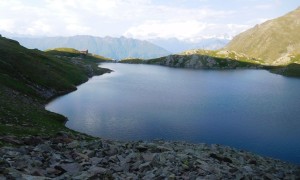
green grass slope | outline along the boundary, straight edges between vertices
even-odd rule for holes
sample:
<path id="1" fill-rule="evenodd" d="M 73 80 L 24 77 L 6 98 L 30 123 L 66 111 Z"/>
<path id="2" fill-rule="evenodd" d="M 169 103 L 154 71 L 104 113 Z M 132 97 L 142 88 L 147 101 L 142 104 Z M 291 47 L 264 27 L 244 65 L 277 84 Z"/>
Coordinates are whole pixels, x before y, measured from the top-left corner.
<path id="1" fill-rule="evenodd" d="M 262 59 L 266 64 L 283 65 L 289 64 L 291 60 L 291 56 L 296 54 L 300 54 L 300 6 L 299 8 L 283 16 L 266 22 L 262 24 L 256 26 L 236 36 L 236 37 L 224 48 L 228 50 L 246 54 L 248 56 Z"/>
<path id="2" fill-rule="evenodd" d="M 23 47 L 16 41 L 2 37 L 0 37 L 0 136 L 9 134 L 14 135 L 18 135 L 53 134 L 62 129 L 66 129 L 63 124 L 65 118 L 60 115 L 46 111 L 44 108 L 44 104 L 54 97 L 71 91 L 76 90 L 76 86 L 88 80 L 88 78 L 94 75 L 98 75 L 111 71 L 98 67 L 98 62 L 102 62 L 105 58 L 72 56 L 70 57 L 69 52 L 59 51 L 60 53 L 64 53 L 65 56 L 58 55 L 59 53 L 52 51 L 46 53 L 38 50 L 31 50 Z"/>
<path id="3" fill-rule="evenodd" d="M 67 48 L 63 47 L 65 48 L 60 48 L 48 49 L 44 51 L 48 54 L 50 54 L 56 56 L 75 58 L 82 58 L 86 61 L 103 62 L 108 62 L 113 60 L 110 58 L 108 58 L 95 54 L 88 53 L 87 55 L 82 54 L 80 51 L 73 48 Z"/>

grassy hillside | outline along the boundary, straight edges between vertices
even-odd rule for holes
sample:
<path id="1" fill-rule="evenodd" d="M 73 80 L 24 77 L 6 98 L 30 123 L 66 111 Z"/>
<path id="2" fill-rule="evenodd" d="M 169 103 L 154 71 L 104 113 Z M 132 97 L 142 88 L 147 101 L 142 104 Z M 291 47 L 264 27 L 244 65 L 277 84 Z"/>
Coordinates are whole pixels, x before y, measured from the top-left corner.
<path id="1" fill-rule="evenodd" d="M 265 64 L 283 65 L 291 63 L 291 56 L 296 54 L 300 54 L 300 6 L 299 8 L 281 17 L 268 21 L 244 32 L 235 37 L 225 48 L 225 49 L 238 52 L 239 53 L 243 53 L 251 57 L 259 58 L 263 60 Z"/>
<path id="2" fill-rule="evenodd" d="M 89 61 L 100 62 L 105 62 L 112 61 L 112 59 L 110 58 L 106 58 L 106 57 L 95 54 L 88 53 L 87 55 L 82 54 L 80 51 L 73 48 L 55 48 L 53 49 L 48 49 L 44 51 L 48 54 L 50 54 L 56 56 L 69 57 L 73 57 L 82 58 Z"/>
<path id="3" fill-rule="evenodd" d="M 102 62 L 104 58 L 90 57 L 70 56 L 69 52 L 65 52 L 61 50 L 48 51 L 47 53 L 37 50 L 30 50 L 23 47 L 16 41 L 2 37 L 0 37 L 0 125 L 0 136 L 6 134 L 18 135 L 31 134 L 52 134 L 62 129 L 66 129 L 63 125 L 64 117 L 44 110 L 44 104 L 52 98 L 61 94 L 76 90 L 76 86 L 88 80 L 88 78 L 94 75 L 98 75 L 111 71 L 107 69 L 98 68 L 98 62 Z M 63 57 L 61 53 L 65 53 Z M 76 52 L 74 49 L 72 53 Z"/>

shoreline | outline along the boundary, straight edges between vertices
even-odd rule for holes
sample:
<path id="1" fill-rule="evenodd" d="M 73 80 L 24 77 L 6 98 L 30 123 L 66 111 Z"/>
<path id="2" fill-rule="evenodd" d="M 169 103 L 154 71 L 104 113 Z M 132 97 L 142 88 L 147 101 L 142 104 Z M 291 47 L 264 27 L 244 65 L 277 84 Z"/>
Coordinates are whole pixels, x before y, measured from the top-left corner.
<path id="1" fill-rule="evenodd" d="M 62 92 L 59 92 L 48 98 L 46 100 L 43 104 L 43 106 L 44 110 L 50 112 L 64 117 L 65 118 L 65 122 L 64 120 L 63 125 L 64 125 L 66 129 L 67 127 L 65 125 L 65 124 L 68 120 L 68 118 L 61 114 L 59 114 L 55 112 L 50 111 L 46 109 L 46 105 L 50 103 L 55 100 L 55 99 L 68 94 L 74 92 L 78 90 L 78 86 L 80 86 L 89 81 L 91 77 L 92 78 L 96 76 L 99 76 L 104 75 L 104 74 L 113 72 L 114 71 L 107 68 L 101 68 L 100 65 L 102 63 L 99 63 L 98 65 L 98 69 L 99 67 L 104 70 L 106 71 L 99 74 L 95 74 L 92 72 L 91 71 L 91 76 L 89 76 L 89 78 L 85 81 L 84 81 L 79 84 L 78 83 L 74 89 Z M 70 129 L 70 130 L 75 131 L 75 130 Z M 82 132 L 77 132 L 80 133 Z M 84 134 L 83 132 L 82 134 Z"/>
<path id="2" fill-rule="evenodd" d="M 20 147 L 5 147 L 0 149 L 0 177 L 16 179 L 18 178 L 31 179 L 35 178 L 44 179 L 56 178 L 57 179 L 172 179 L 296 179 L 300 178 L 300 166 L 269 158 L 260 156 L 256 154 L 226 146 L 211 144 L 196 144 L 183 142 L 155 140 L 157 141 L 122 141 L 106 140 L 99 138 L 91 140 L 87 140 L 85 135 L 81 134 L 76 135 L 65 132 L 60 132 L 56 136 L 51 138 L 39 137 L 29 137 L 20 139 L 27 144 Z"/>
<path id="3" fill-rule="evenodd" d="M 204 179 L 294 179 L 300 178 L 300 166 L 298 165 L 267 157 L 262 156 L 249 152 L 226 146 L 214 144 L 192 143 L 160 140 L 146 141 L 123 141 L 104 139 L 87 135 L 83 133 L 72 130 L 63 125 L 69 132 L 62 131 L 53 136 L 31 136 L 19 137 L 7 136 L 1 137 L 1 140 L 5 140 L 16 146 L 5 146 L 0 148 L 0 178 L 25 179 L 37 178 L 40 179 L 86 179 L 90 178 L 101 179 Z M 51 101 L 61 95 L 58 95 L 45 101 L 43 105 L 45 111 L 45 106 Z"/>
<path id="4" fill-rule="evenodd" d="M 65 123 L 69 120 L 68 117 L 65 116 L 61 114 L 59 114 L 55 112 L 50 111 L 45 108 L 47 104 L 59 97 L 65 95 L 69 93 L 74 92 L 77 90 L 78 86 L 80 86 L 87 82 L 92 78 L 96 76 L 100 76 L 105 74 L 108 73 L 114 72 L 113 70 L 106 68 L 104 68 L 100 67 L 101 63 L 100 62 L 98 67 L 100 68 L 108 70 L 108 71 L 101 74 L 97 74 L 90 77 L 89 78 L 88 80 L 81 83 L 76 86 L 76 89 L 66 92 L 56 95 L 48 100 L 44 106 L 45 110 L 51 112 L 51 113 L 55 113 L 65 118 L 65 122 L 63 123 L 65 127 L 66 128 L 72 131 L 85 135 L 90 137 L 104 139 L 101 137 L 95 136 L 87 134 L 83 132 L 80 132 L 76 130 L 71 129 L 65 126 Z M 253 152 L 249 150 L 242 149 L 227 145 L 217 144 L 218 145 L 226 147 L 230 147 L 234 149 L 238 149 L 241 151 L 245 151 L 250 152 L 259 156 L 276 160 L 300 166 L 300 161 L 299 163 L 291 162 L 286 160 L 278 159 L 274 157 L 266 156 L 268 155 L 263 155 Z M 125 140 L 109 139 L 105 139 L 107 140 L 124 142 L 141 141 L 139 140 Z M 199 142 L 197 143 L 185 141 L 179 141 L 182 142 L 192 144 L 200 144 L 204 142 Z M 183 69 L 179 67 L 174 67 L 162 65 L 158 65 L 160 66 L 170 68 L 176 68 Z M 238 68 L 236 69 L 230 69 L 233 70 L 239 70 L 239 69 L 243 70 L 247 69 L 251 70 L 251 68 Z M 200 69 L 201 70 L 229 70 L 227 69 Z M 162 141 L 171 142 L 178 142 L 175 140 L 163 140 L 162 138 Z M 144 65 L 152 65 L 156 66 L 159 64 L 141 64 Z M 261 70 L 268 71 L 267 69 L 258 69 L 256 70 Z M 191 69 L 192 70 L 200 70 L 198 69 Z M 185 69 L 189 69 L 191 68 L 182 68 Z M 144 141 L 148 141 L 146 140 L 141 140 Z M 292 78 L 294 77 L 289 77 Z"/>

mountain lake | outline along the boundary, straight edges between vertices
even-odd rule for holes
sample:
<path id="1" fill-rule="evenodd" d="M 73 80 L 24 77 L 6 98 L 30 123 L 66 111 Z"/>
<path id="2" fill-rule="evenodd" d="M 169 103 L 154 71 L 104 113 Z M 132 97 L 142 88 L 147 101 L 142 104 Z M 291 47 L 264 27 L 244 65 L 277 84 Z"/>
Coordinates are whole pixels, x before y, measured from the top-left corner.
<path id="1" fill-rule="evenodd" d="M 220 144 L 295 163 L 300 164 L 300 79 L 273 74 L 265 70 L 198 70 L 174 68 L 152 65 L 137 65 L 113 63 L 104 63 L 99 66 L 113 70 L 114 72 L 91 78 L 88 82 L 78 86 L 78 90 L 55 99 L 47 105 L 46 109 L 69 117 L 66 126 L 71 129 L 91 135 L 108 139 L 123 140 L 148 140 L 159 139 L 175 141 L 185 141 L 195 143 L 203 143 Z"/>

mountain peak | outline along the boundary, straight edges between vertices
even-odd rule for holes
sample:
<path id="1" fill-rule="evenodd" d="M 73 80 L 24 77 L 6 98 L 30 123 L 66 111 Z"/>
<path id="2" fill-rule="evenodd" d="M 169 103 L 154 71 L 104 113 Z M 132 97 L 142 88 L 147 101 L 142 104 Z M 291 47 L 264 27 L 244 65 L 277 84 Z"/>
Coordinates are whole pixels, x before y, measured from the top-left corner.
<path id="1" fill-rule="evenodd" d="M 300 33 L 299 35 L 300 27 L 300 7 L 295 10 L 285 15 L 275 19 L 267 21 L 248 30 L 234 37 L 232 41 L 225 47 L 225 49 L 234 51 L 245 54 L 251 57 L 257 58 L 261 58 L 266 64 L 285 64 L 290 63 L 291 57 L 294 55 L 300 54 Z"/>

